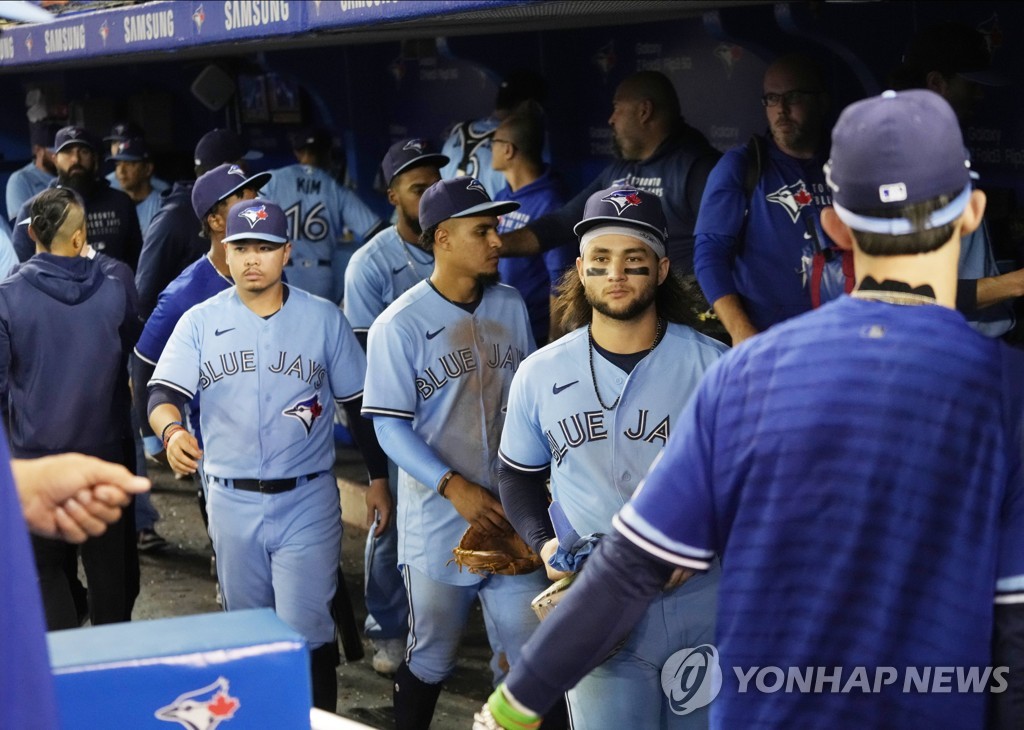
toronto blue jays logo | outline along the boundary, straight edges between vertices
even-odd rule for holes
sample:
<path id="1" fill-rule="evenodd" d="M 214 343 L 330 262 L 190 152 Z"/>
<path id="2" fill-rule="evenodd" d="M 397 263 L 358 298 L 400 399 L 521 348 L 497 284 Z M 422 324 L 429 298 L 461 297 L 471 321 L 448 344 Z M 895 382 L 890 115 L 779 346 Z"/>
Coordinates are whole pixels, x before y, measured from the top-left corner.
<path id="1" fill-rule="evenodd" d="M 488 197 L 486 190 L 482 184 L 478 180 L 474 178 L 467 184 L 466 189 L 467 191 L 471 190 L 476 191 L 480 193 L 486 197 Z"/>
<path id="2" fill-rule="evenodd" d="M 407 151 L 410 150 L 414 150 L 421 153 L 423 152 L 425 145 L 424 141 L 421 139 L 411 139 L 404 145 L 402 149 Z"/>
<path id="3" fill-rule="evenodd" d="M 813 197 L 808 190 L 803 180 L 798 180 L 797 182 L 783 187 L 765 197 L 767 201 L 780 204 L 791 217 L 792 222 L 796 223 L 802 209 L 813 202 Z"/>
<path id="4" fill-rule="evenodd" d="M 642 204 L 642 200 L 637 190 L 633 189 L 624 189 L 622 190 L 617 190 L 602 198 L 602 201 L 611 203 L 616 209 L 617 215 L 621 215 L 626 209 L 632 206 L 638 206 Z"/>
<path id="5" fill-rule="evenodd" d="M 252 230 L 259 221 L 268 219 L 269 215 L 264 204 L 259 206 L 251 206 L 241 211 L 237 216 L 247 220 Z"/>
<path id="6" fill-rule="evenodd" d="M 193 13 L 191 17 L 198 31 L 201 32 L 204 23 L 206 19 L 206 15 L 202 3 Z"/>
<path id="7" fill-rule="evenodd" d="M 229 167 L 227 174 L 234 175 L 238 176 L 244 179 L 248 178 L 244 170 L 239 166 L 234 164 Z"/>
<path id="8" fill-rule="evenodd" d="M 168 705 L 157 710 L 154 714 L 157 719 L 168 722 L 176 722 L 188 730 L 215 730 L 221 723 L 232 719 L 241 705 L 239 698 L 229 695 L 229 682 L 225 677 L 219 677 L 216 681 L 200 689 L 185 693 Z"/>
<path id="9" fill-rule="evenodd" d="M 107 21 L 104 21 L 99 29 L 99 33 L 101 37 L 103 45 L 105 48 L 110 31 Z"/>
<path id="10" fill-rule="evenodd" d="M 305 428 L 307 437 L 311 431 L 315 420 L 323 414 L 323 408 L 320 403 L 318 395 L 314 394 L 313 396 L 304 400 L 298 402 L 282 412 L 285 415 L 299 420 Z"/>
<path id="11" fill-rule="evenodd" d="M 614 48 L 614 41 L 612 40 L 600 48 L 596 53 L 592 55 L 591 60 L 600 70 L 606 78 L 611 69 L 617 65 L 617 57 Z"/>
<path id="12" fill-rule="evenodd" d="M 726 43 L 720 43 L 714 50 L 714 54 L 723 64 L 726 70 L 727 77 L 731 77 L 732 72 L 735 66 L 739 62 L 743 55 L 743 51 L 742 47 L 734 44 Z"/>

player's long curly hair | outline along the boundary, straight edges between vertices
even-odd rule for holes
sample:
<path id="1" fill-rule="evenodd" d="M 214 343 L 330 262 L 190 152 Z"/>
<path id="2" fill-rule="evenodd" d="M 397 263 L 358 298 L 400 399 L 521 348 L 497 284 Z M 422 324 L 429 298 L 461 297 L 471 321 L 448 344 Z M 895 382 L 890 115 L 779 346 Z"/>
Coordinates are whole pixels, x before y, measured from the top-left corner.
<path id="1" fill-rule="evenodd" d="M 655 295 L 655 307 L 659 315 L 672 322 L 689 326 L 702 332 L 702 324 L 698 316 L 703 310 L 701 304 L 704 298 L 697 295 L 692 287 L 670 270 L 664 281 L 657 287 Z M 559 323 L 563 331 L 569 332 L 592 322 L 593 310 L 591 304 L 587 301 L 583 285 L 575 267 L 571 267 L 563 275 L 557 286 L 557 293 L 552 312 L 552 319 Z"/>

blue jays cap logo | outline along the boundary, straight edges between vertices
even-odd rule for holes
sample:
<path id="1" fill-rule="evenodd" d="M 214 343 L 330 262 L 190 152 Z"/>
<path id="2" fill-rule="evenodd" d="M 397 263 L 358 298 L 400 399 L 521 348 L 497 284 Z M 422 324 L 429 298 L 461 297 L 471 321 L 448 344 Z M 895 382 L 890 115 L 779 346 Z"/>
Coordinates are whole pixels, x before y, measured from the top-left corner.
<path id="1" fill-rule="evenodd" d="M 617 190 L 602 198 L 602 201 L 610 203 L 616 208 L 617 215 L 621 215 L 626 209 L 632 206 L 638 206 L 642 204 L 642 200 L 637 190 L 633 189 L 624 189 L 622 190 Z"/>
<path id="2" fill-rule="evenodd" d="M 260 221 L 268 219 L 269 215 L 266 211 L 266 205 L 261 205 L 259 206 L 253 206 L 246 208 L 239 212 L 238 217 L 246 219 L 249 223 L 251 230 Z"/>
<path id="3" fill-rule="evenodd" d="M 248 178 L 245 172 L 239 165 L 233 164 L 228 168 L 227 174 L 232 175 L 236 175 L 244 179 Z"/>
<path id="4" fill-rule="evenodd" d="M 813 197 L 807 189 L 806 185 L 802 179 L 790 185 L 784 186 L 766 196 L 766 200 L 781 205 L 790 216 L 792 221 L 796 224 L 802 209 L 813 202 Z"/>
<path id="5" fill-rule="evenodd" d="M 422 139 L 411 139 L 403 146 L 402 150 L 413 150 L 422 153 L 424 149 L 425 144 Z"/>
<path id="6" fill-rule="evenodd" d="M 283 411 L 283 415 L 297 419 L 302 423 L 308 436 L 312 429 L 315 420 L 323 414 L 323 408 L 320 403 L 318 395 L 314 394 L 313 396 L 304 400 L 297 402 L 291 407 Z"/>
<path id="7" fill-rule="evenodd" d="M 472 190 L 480 193 L 489 199 L 487 192 L 483 185 L 478 180 L 474 178 L 466 185 L 466 190 L 468 191 Z"/>
<path id="8" fill-rule="evenodd" d="M 215 682 L 200 689 L 185 693 L 168 705 L 157 710 L 154 714 L 157 719 L 168 722 L 176 722 L 191 730 L 215 730 L 221 723 L 232 719 L 241 704 L 239 698 L 229 695 L 229 682 L 225 677 L 219 677 Z"/>

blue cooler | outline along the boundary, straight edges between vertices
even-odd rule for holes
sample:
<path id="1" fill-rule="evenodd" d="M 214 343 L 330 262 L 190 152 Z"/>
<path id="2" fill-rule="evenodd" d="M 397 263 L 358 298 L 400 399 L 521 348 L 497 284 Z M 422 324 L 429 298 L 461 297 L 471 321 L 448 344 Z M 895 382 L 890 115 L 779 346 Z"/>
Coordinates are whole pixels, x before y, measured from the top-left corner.
<path id="1" fill-rule="evenodd" d="M 48 633 L 49 650 L 62 730 L 105 728 L 171 730 L 182 727 L 199 730 L 242 728 L 310 728 L 311 695 L 309 654 L 303 637 L 283 623 L 270 608 L 117 624 Z"/>

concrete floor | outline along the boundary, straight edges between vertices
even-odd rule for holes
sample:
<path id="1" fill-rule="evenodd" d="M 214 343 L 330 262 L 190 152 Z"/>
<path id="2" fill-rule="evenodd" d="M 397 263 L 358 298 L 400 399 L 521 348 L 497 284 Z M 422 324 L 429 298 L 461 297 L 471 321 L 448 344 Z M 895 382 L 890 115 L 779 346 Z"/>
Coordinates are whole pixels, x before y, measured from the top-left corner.
<path id="1" fill-rule="evenodd" d="M 215 580 L 210 571 L 210 546 L 198 511 L 191 481 L 177 481 L 167 468 L 153 467 L 150 475 L 154 482 L 153 501 L 162 515 L 156 530 L 171 543 L 170 548 L 160 553 L 145 553 L 140 556 L 142 591 L 134 612 L 134 620 L 142 620 L 220 611 L 215 598 Z M 490 691 L 489 650 L 483 628 L 482 616 L 478 606 L 474 611 L 463 642 L 458 669 L 446 684 L 439 701 L 432 729 L 469 728 L 473 712 L 478 709 Z M 372 646 L 364 640 L 366 658 L 352 663 L 343 662 L 339 670 L 339 714 L 375 728 L 392 729 L 390 680 L 374 672 L 371 666 Z M 363 584 L 363 551 L 366 534 L 359 511 L 359 495 L 352 483 L 363 480 L 365 472 L 357 453 L 339 448 L 335 474 L 339 477 L 346 521 L 343 542 L 343 568 L 359 626 L 365 617 L 365 608 L 362 604 Z"/>

